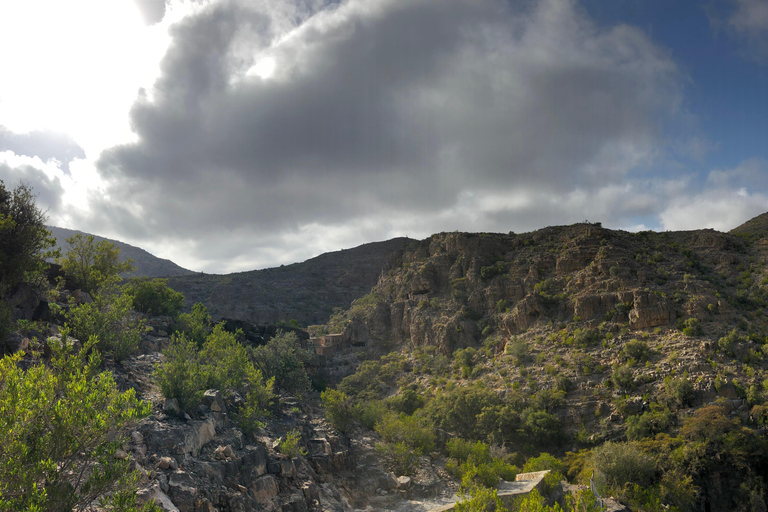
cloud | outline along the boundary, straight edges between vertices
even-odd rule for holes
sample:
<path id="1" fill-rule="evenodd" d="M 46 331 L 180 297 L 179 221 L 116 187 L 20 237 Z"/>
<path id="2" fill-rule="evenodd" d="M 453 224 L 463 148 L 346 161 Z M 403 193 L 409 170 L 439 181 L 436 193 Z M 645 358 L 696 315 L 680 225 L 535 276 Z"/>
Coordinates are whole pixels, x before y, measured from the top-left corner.
<path id="1" fill-rule="evenodd" d="M 768 161 L 760 159 L 751 159 L 732 169 L 717 169 L 710 172 L 706 181 L 698 191 L 692 193 L 684 191 L 676 196 L 670 198 L 659 215 L 663 228 L 669 230 L 681 230 L 711 228 L 723 231 L 728 231 L 738 226 L 747 220 L 768 211 Z"/>
<path id="2" fill-rule="evenodd" d="M 64 174 L 54 161 L 43 162 L 39 157 L 20 156 L 10 151 L 0 151 L 0 178 L 8 189 L 14 188 L 23 182 L 29 185 L 37 197 L 36 202 L 39 208 L 47 212 L 50 218 L 56 215 L 61 211 L 65 193 L 63 184 Z"/>
<path id="3" fill-rule="evenodd" d="M 0 151 L 11 151 L 17 155 L 24 155 L 32 157 L 37 156 L 44 161 L 54 159 L 59 162 L 62 169 L 69 173 L 69 162 L 76 158 L 85 158 L 85 151 L 69 137 L 65 135 L 49 131 L 35 131 L 28 133 L 14 133 L 0 126 Z"/>
<path id="4" fill-rule="evenodd" d="M 241 269 L 267 261 L 257 253 L 289 251 L 299 237 L 309 246 L 320 247 L 324 237 L 360 242 L 402 234 L 425 237 L 432 231 L 501 226 L 506 232 L 610 212 L 594 201 L 613 201 L 611 193 L 658 158 L 665 122 L 679 110 L 681 79 L 674 62 L 642 32 L 626 25 L 600 28 L 571 0 L 510 3 L 494 0 L 352 0 L 331 5 L 315 2 L 269 4 L 229 1 L 213 3 L 175 25 L 158 81 L 137 100 L 131 111 L 131 122 L 138 141 L 104 150 L 98 164 L 107 187 L 90 198 L 98 215 L 90 220 L 90 229 L 128 234 L 135 240 L 149 241 L 159 233 L 170 243 L 194 239 L 198 264 L 210 269 L 228 255 Z M 624 209 L 628 218 L 649 210 L 641 203 Z M 241 252 L 226 240 L 232 237 L 251 241 Z"/>
<path id="5" fill-rule="evenodd" d="M 152 25 L 161 21 L 165 14 L 166 8 L 165 0 L 135 0 L 137 7 L 138 7 L 144 21 L 147 25 Z"/>
<path id="6" fill-rule="evenodd" d="M 724 30 L 745 44 L 744 50 L 748 52 L 746 56 L 759 62 L 765 62 L 768 57 L 768 4 L 763 0 L 713 0 L 705 9 L 711 25 L 717 31 Z"/>

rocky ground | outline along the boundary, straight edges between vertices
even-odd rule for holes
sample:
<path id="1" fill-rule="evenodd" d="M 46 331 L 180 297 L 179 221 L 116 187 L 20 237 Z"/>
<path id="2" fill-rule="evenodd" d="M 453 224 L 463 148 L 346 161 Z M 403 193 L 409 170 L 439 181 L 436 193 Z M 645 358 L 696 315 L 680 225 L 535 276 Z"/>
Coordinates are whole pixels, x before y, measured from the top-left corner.
<path id="1" fill-rule="evenodd" d="M 122 388 L 134 387 L 143 400 L 153 403 L 153 414 L 135 426 L 121 455 L 130 458 L 142 475 L 140 495 L 143 499 L 153 499 L 168 511 L 286 511 L 429 510 L 454 494 L 457 488 L 439 464 L 425 456 L 421 470 L 412 477 L 398 477 L 383 465 L 373 448 L 378 440 L 376 434 L 360 430 L 348 437 L 336 432 L 325 420 L 317 393 L 313 391 L 301 397 L 281 396 L 272 416 L 257 434 L 248 436 L 233 425 L 227 413 L 237 407 L 239 398 L 212 389 L 207 392 L 202 405 L 193 416 L 181 412 L 174 400 L 165 400 L 153 382 L 151 375 L 155 367 L 163 363 L 163 355 L 159 351 L 167 341 L 167 326 L 158 318 L 152 325 L 154 330 L 144 337 L 142 353 L 111 368 Z M 301 433 L 300 447 L 306 454 L 290 458 L 276 451 L 277 443 L 295 428 Z"/>

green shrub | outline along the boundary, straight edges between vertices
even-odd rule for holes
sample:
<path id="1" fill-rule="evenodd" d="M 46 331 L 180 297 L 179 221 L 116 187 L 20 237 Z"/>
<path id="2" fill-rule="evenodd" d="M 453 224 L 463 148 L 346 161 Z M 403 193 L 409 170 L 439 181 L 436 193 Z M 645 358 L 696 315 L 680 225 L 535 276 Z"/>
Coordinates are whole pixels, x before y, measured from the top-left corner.
<path id="1" fill-rule="evenodd" d="M 60 343 L 49 342 L 54 354 L 49 367 L 37 361 L 26 370 L 20 368 L 21 352 L 0 360 L 0 442 L 0 509 L 14 511 L 84 510 L 97 497 L 102 497 L 117 510 L 136 510 L 136 483 L 138 476 L 132 471 L 131 462 L 114 457 L 125 441 L 120 435 L 125 428 L 151 412 L 151 406 L 138 400 L 133 389 L 120 393 L 110 371 L 99 373 L 101 361 L 94 337 L 86 341 L 79 352 L 74 353 L 65 332 Z M 159 510 L 148 505 L 144 510 Z"/>
<path id="2" fill-rule="evenodd" d="M 424 413 L 432 422 L 437 427 L 456 434 L 462 438 L 473 439 L 483 438 L 487 433 L 483 431 L 479 417 L 484 411 L 493 410 L 502 406 L 501 400 L 495 393 L 480 385 L 457 387 L 451 390 L 438 392 L 437 396 L 425 406 Z"/>
<path id="3" fill-rule="evenodd" d="M 234 390 L 246 396 L 245 404 L 241 410 L 236 413 L 237 420 L 246 431 L 251 432 L 259 428 L 258 419 L 266 415 L 266 409 L 272 401 L 274 378 L 265 380 L 263 374 L 250 359 L 247 349 L 236 340 L 235 334 L 226 331 L 223 324 L 217 324 L 205 342 L 202 349 L 198 351 L 196 343 L 188 339 L 185 334 L 174 334 L 168 347 L 164 353 L 167 361 L 156 370 L 156 377 L 165 398 L 177 398 L 181 409 L 191 411 L 199 404 L 203 394 L 207 389 Z"/>
<path id="4" fill-rule="evenodd" d="M 565 396 L 565 392 L 557 389 L 542 389 L 534 394 L 531 400 L 532 405 L 537 409 L 551 411 L 563 405 Z"/>
<path id="5" fill-rule="evenodd" d="M 376 444 L 375 449 L 376 453 L 385 458 L 396 475 L 411 475 L 418 466 L 418 460 L 421 455 L 421 450 L 409 447 L 405 442 L 392 443 L 380 443 Z"/>
<path id="6" fill-rule="evenodd" d="M 191 313 L 184 313 L 180 314 L 174 327 L 176 332 L 180 332 L 185 334 L 186 338 L 194 342 L 198 347 L 202 347 L 210 330 L 210 323 L 211 319 L 205 306 L 200 303 L 195 303 L 192 308 Z"/>
<path id="7" fill-rule="evenodd" d="M 391 397 L 387 400 L 387 404 L 396 411 L 408 415 L 412 415 L 417 410 L 423 407 L 426 401 L 424 397 L 418 393 L 415 389 L 410 388 L 401 389 L 400 393 Z"/>
<path id="8" fill-rule="evenodd" d="M 167 398 L 176 398 L 181 408 L 185 410 L 191 410 L 199 404 L 207 385 L 207 377 L 198 352 L 196 343 L 190 340 L 182 333 L 172 335 L 168 348 L 163 352 L 167 361 L 154 372 L 162 393 Z"/>
<path id="9" fill-rule="evenodd" d="M 64 272 L 73 279 L 82 290 L 91 294 L 100 293 L 102 289 L 109 288 L 117 284 L 120 280 L 119 274 L 135 270 L 130 259 L 121 262 L 119 257 L 121 250 L 111 242 L 106 240 L 96 241 L 93 235 L 79 233 L 65 240 L 70 247 L 59 262 Z"/>
<path id="10" fill-rule="evenodd" d="M 616 389 L 627 391 L 633 389 L 635 386 L 635 378 L 632 370 L 629 366 L 623 365 L 625 366 L 618 366 L 614 368 L 611 379 Z"/>
<path id="11" fill-rule="evenodd" d="M 593 462 L 595 469 L 595 480 L 602 492 L 620 494 L 626 484 L 635 484 L 647 487 L 653 482 L 656 472 L 656 468 L 653 458 L 645 453 L 635 443 L 619 443 L 607 442 L 593 451 Z"/>
<path id="12" fill-rule="evenodd" d="M 746 338 L 740 335 L 737 329 L 733 329 L 729 334 L 724 337 L 721 337 L 718 341 L 718 346 L 721 351 L 733 357 L 736 355 L 736 349 L 741 342 L 746 341 Z"/>
<path id="13" fill-rule="evenodd" d="M 490 454 L 490 448 L 487 444 L 480 441 L 473 442 L 458 438 L 452 438 L 446 444 L 446 451 L 449 457 L 456 459 L 459 463 L 468 462 L 475 465 L 491 462 L 492 458 Z"/>
<path id="14" fill-rule="evenodd" d="M 224 323 L 216 324 L 208 336 L 199 355 L 199 360 L 202 365 L 205 377 L 205 389 L 232 390 L 238 390 L 242 388 L 248 374 L 248 370 L 253 364 L 250 360 L 248 351 L 245 346 L 238 342 L 235 334 L 225 330 Z"/>
<path id="15" fill-rule="evenodd" d="M 549 470 L 561 473 L 564 471 L 564 465 L 560 460 L 546 452 L 542 452 L 536 457 L 529 457 L 521 470 L 526 473 L 531 472 L 535 472 Z"/>
<path id="16" fill-rule="evenodd" d="M 686 319 L 683 323 L 682 332 L 688 336 L 695 337 L 699 336 L 703 334 L 703 330 L 701 326 L 698 318 L 693 317 Z"/>
<path id="17" fill-rule="evenodd" d="M 383 416 L 379 422 L 375 425 L 375 430 L 386 442 L 391 444 L 404 443 L 408 446 L 423 453 L 428 453 L 434 450 L 435 442 L 435 434 L 433 429 L 424 419 L 390 412 Z"/>
<path id="18" fill-rule="evenodd" d="M 575 329 L 573 337 L 574 344 L 578 347 L 582 348 L 586 348 L 591 346 L 595 344 L 599 339 L 599 334 L 595 330 L 587 328 L 582 329 Z"/>
<path id="19" fill-rule="evenodd" d="M 98 347 L 100 351 L 112 354 L 117 362 L 127 358 L 137 349 L 141 339 L 141 334 L 144 330 L 144 322 L 137 319 L 132 313 L 130 297 L 114 290 L 97 293 L 92 303 L 87 303 L 76 306 L 72 305 L 66 315 L 65 325 L 70 331 L 71 335 L 82 341 L 94 336 L 98 339 Z"/>
<path id="20" fill-rule="evenodd" d="M 498 275 L 504 274 L 506 271 L 506 265 L 504 261 L 499 261 L 492 265 L 481 267 L 481 278 L 488 280 Z"/>
<path id="21" fill-rule="evenodd" d="M 167 284 L 167 279 L 153 278 L 155 279 L 143 278 L 137 278 L 132 280 L 124 286 L 125 292 L 132 300 L 134 309 L 147 314 L 157 316 L 178 316 L 184 304 L 184 295 L 170 288 Z"/>
<path id="22" fill-rule="evenodd" d="M 388 410 L 385 404 L 381 401 L 372 401 L 360 406 L 359 411 L 359 417 L 361 424 L 370 430 L 373 430 L 375 426 L 384 416 Z"/>
<path id="23" fill-rule="evenodd" d="M 693 405 L 695 395 L 693 386 L 688 379 L 687 374 L 682 377 L 677 378 L 669 377 L 665 377 L 664 382 L 665 395 L 668 405 L 673 408 L 679 408 Z"/>
<path id="24" fill-rule="evenodd" d="M 658 410 L 654 411 L 647 411 L 642 414 L 628 417 L 626 421 L 627 425 L 626 435 L 629 440 L 639 440 L 647 437 L 651 437 L 659 433 L 668 432 L 674 425 L 676 421 L 676 416 L 671 411 L 665 410 Z"/>
<path id="25" fill-rule="evenodd" d="M 285 439 L 280 441 L 277 448 L 278 451 L 290 458 L 298 457 L 300 455 L 306 455 L 307 451 L 299 446 L 301 439 L 301 435 L 298 429 L 294 429 L 286 434 Z"/>
<path id="26" fill-rule="evenodd" d="M 235 414 L 236 424 L 247 434 L 253 434 L 264 426 L 262 419 L 268 415 L 268 411 L 271 406 L 274 399 L 274 379 L 272 378 L 265 381 L 261 371 L 251 364 L 246 367 L 246 378 L 243 386 L 245 393 L 245 402 Z"/>
<path id="27" fill-rule="evenodd" d="M 527 408 L 523 412 L 521 416 L 524 428 L 528 436 L 528 439 L 532 444 L 543 447 L 558 444 L 563 440 L 562 435 L 562 426 L 560 420 L 555 416 L 548 412 L 531 408 Z"/>
<path id="28" fill-rule="evenodd" d="M 361 400 L 374 400 L 382 397 L 385 387 L 380 375 L 383 370 L 383 364 L 379 361 L 366 360 L 362 362 L 358 367 L 355 373 L 344 378 L 339 385 L 338 389 L 349 395 Z"/>
<path id="29" fill-rule="evenodd" d="M 325 409 L 326 417 L 331 424 L 338 430 L 343 433 L 349 432 L 353 426 L 356 413 L 354 405 L 352 401 L 344 392 L 332 389 L 327 389 L 321 393 L 321 398 Z"/>
<path id="30" fill-rule="evenodd" d="M 486 512 L 490 511 L 501 512 L 509 512 L 501 500 L 497 495 L 497 490 L 479 486 L 471 489 L 463 495 L 461 500 L 454 506 L 454 511 L 459 512 Z"/>
<path id="31" fill-rule="evenodd" d="M 621 352 L 621 356 L 624 361 L 634 360 L 643 363 L 649 359 L 650 355 L 650 349 L 647 343 L 643 341 L 635 339 L 632 339 L 624 345 Z"/>
<path id="32" fill-rule="evenodd" d="M 270 339 L 267 344 L 255 348 L 253 352 L 254 361 L 266 377 L 275 378 L 275 387 L 293 393 L 304 392 L 310 388 L 310 381 L 305 368 L 306 364 L 312 359 L 314 353 L 302 347 L 296 333 L 279 331 L 277 335 Z"/>

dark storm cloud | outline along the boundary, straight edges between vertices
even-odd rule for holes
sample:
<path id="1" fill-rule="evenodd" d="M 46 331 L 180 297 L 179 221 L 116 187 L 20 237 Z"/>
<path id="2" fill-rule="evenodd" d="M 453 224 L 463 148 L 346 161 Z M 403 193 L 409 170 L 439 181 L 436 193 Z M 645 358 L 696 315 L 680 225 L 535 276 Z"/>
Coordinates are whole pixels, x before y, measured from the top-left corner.
<path id="1" fill-rule="evenodd" d="M 44 162 L 54 158 L 61 163 L 60 167 L 65 171 L 69 172 L 69 162 L 76 158 L 85 158 L 85 151 L 69 137 L 65 135 L 47 131 L 38 131 L 22 134 L 12 132 L 0 126 L 0 151 L 10 150 L 19 155 L 24 155 L 32 157 L 37 156 Z"/>
<path id="2" fill-rule="evenodd" d="M 309 225 L 332 226 L 368 219 L 379 227 L 359 227 L 387 235 L 387 218 L 406 215 L 453 219 L 461 193 L 469 189 L 482 193 L 527 190 L 552 197 L 580 186 L 590 189 L 618 182 L 652 156 L 666 116 L 678 106 L 678 76 L 674 64 L 640 32 L 627 26 L 598 29 L 572 1 L 508 2 L 493 0 L 366 0 L 322 8 L 320 3 L 303 3 L 292 12 L 255 8 L 252 3 L 223 2 L 174 27 L 172 44 L 162 64 L 162 74 L 153 91 L 136 101 L 130 117 L 139 142 L 105 150 L 98 165 L 112 185 L 111 194 L 101 199 L 101 211 L 113 211 L 119 224 L 137 236 L 173 232 L 181 238 L 223 229 L 263 236 L 300 232 Z M 275 75 L 263 79 L 247 70 L 267 57 L 275 62 Z M 533 206 L 526 210 L 530 216 L 547 205 Z M 286 32 L 286 19 L 298 25 Z"/>

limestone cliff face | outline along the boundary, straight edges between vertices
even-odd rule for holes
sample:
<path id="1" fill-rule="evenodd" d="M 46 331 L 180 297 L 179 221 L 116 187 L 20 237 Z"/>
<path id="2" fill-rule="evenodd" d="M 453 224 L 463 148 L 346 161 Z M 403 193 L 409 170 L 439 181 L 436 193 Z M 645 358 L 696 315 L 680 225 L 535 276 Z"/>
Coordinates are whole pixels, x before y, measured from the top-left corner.
<path id="1" fill-rule="evenodd" d="M 411 244 L 391 257 L 372 293 L 354 304 L 348 315 L 345 338 L 352 343 L 373 345 L 383 342 L 399 344 L 435 345 L 447 353 L 462 347 L 475 345 L 492 332 L 515 335 L 541 324 L 577 321 L 596 325 L 603 322 L 625 323 L 634 330 L 673 325 L 680 319 L 695 317 L 705 320 L 733 321 L 733 304 L 761 293 L 758 275 L 739 276 L 740 270 L 766 250 L 759 244 L 749 244 L 737 236 L 708 230 L 658 233 L 651 232 L 631 233 L 606 229 L 597 224 L 578 224 L 570 226 L 551 227 L 525 234 L 441 233 Z"/>

